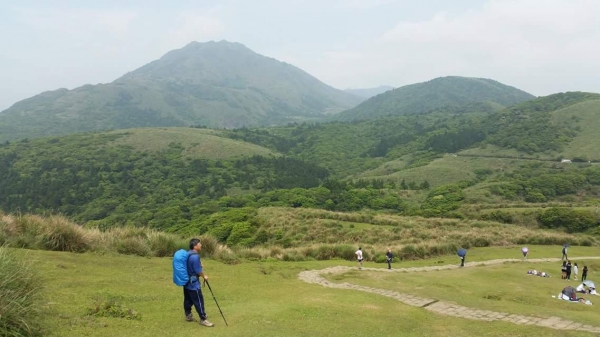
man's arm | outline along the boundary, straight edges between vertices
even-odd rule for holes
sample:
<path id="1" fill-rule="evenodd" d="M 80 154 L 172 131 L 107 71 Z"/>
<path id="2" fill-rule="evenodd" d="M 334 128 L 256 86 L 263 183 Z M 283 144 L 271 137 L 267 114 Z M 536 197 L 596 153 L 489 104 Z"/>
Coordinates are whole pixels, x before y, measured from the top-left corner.
<path id="1" fill-rule="evenodd" d="M 205 275 L 203 271 L 203 265 L 199 256 L 198 254 L 198 258 L 197 265 L 194 267 L 197 267 L 197 274 L 198 276 L 203 278 L 204 280 L 208 280 L 208 276 Z"/>

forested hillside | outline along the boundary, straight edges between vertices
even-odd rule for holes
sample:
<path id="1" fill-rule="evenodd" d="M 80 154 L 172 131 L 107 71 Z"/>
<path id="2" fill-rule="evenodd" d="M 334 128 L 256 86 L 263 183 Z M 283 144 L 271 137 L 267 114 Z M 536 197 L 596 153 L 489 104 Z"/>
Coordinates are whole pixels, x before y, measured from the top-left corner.
<path id="1" fill-rule="evenodd" d="M 600 108 L 599 95 L 583 93 L 564 93 L 537 99 L 492 114 L 482 113 L 451 114 L 436 112 L 421 116 L 411 115 L 356 122 L 336 122 L 320 124 L 291 124 L 285 127 L 227 130 L 186 128 L 137 129 L 8 142 L 0 146 L 0 207 L 7 212 L 60 212 L 91 226 L 109 227 L 126 225 L 145 226 L 177 232 L 211 232 L 223 241 L 240 242 L 240 237 L 255 238 L 261 225 L 256 215 L 258 208 L 269 206 L 315 208 L 337 211 L 368 210 L 412 216 L 465 218 L 528 223 L 535 222 L 551 228 L 567 226 L 569 231 L 596 231 L 597 215 L 592 210 L 600 195 L 600 166 L 574 157 L 574 163 L 560 163 L 560 155 L 570 151 L 574 142 L 600 142 L 594 130 Z M 513 203 L 528 211 L 522 216 L 498 210 Z M 544 207 L 574 205 L 581 207 L 568 213 Z M 228 240 L 234 232 L 238 239 Z M 491 212 L 475 211 L 484 208 Z"/>
<path id="2" fill-rule="evenodd" d="M 425 82 L 400 87 L 369 99 L 356 107 L 334 117 L 338 120 L 348 121 L 370 119 L 387 116 L 392 116 L 412 114 L 421 114 L 434 111 L 440 111 L 457 113 L 474 112 L 492 112 L 511 105 L 533 99 L 535 97 L 523 91 L 489 79 L 469 78 L 452 76 L 438 78 Z"/>
<path id="3" fill-rule="evenodd" d="M 111 83 L 95 85 L 87 85 L 71 90 L 61 89 L 47 92 L 16 103 L 7 110 L 0 112 L 0 141 L 90 131 L 139 127 L 204 125 L 212 127 L 233 127 L 282 124 L 291 121 L 321 117 L 353 107 L 361 101 L 359 97 L 330 87 L 303 71 L 291 65 L 255 53 L 241 44 L 223 41 L 203 43 L 193 42 L 183 48 L 169 52 L 161 58 L 127 74 Z"/>

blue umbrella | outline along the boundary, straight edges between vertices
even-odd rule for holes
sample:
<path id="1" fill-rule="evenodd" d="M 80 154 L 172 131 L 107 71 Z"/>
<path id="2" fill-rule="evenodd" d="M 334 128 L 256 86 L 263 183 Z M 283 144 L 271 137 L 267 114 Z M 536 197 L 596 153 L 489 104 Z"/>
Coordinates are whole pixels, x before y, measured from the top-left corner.
<path id="1" fill-rule="evenodd" d="M 571 246 L 568 244 L 563 244 L 563 246 L 564 248 L 569 247 Z"/>
<path id="2" fill-rule="evenodd" d="M 465 257 L 467 253 L 467 250 L 463 248 L 459 249 L 457 253 L 459 257 Z"/>

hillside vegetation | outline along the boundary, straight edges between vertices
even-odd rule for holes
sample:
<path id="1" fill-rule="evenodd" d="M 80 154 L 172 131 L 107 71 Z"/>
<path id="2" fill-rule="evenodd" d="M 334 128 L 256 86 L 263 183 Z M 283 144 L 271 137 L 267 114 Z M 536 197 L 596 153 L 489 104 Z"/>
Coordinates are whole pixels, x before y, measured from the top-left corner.
<path id="1" fill-rule="evenodd" d="M 520 90 L 489 79 L 469 78 L 453 76 L 438 78 L 426 82 L 404 86 L 381 94 L 366 101 L 354 108 L 344 112 L 334 118 L 345 121 L 372 119 L 387 116 L 413 114 L 420 114 L 438 110 L 452 111 L 457 113 L 479 111 L 490 112 L 525 101 L 533 99 L 532 95 Z"/>
<path id="2" fill-rule="evenodd" d="M 95 85 L 87 85 L 71 90 L 62 89 L 46 92 L 15 104 L 0 114 L 0 141 L 80 132 L 130 128 L 135 127 L 204 125 L 212 127 L 234 127 L 279 124 L 304 118 L 322 117 L 326 114 L 336 113 L 356 105 L 361 99 L 351 94 L 330 87 L 303 71 L 291 65 L 255 53 L 241 44 L 223 41 L 203 43 L 193 42 L 183 48 L 169 52 L 161 58 L 127 74 L 111 83 Z"/>
<path id="3" fill-rule="evenodd" d="M 264 207 L 318 208 L 333 211 L 353 211 L 370 210 L 400 215 L 498 221 L 504 223 L 530 224 L 573 232 L 598 233 L 598 214 L 592 210 L 600 195 L 600 166 L 590 163 L 561 164 L 554 155 L 573 142 L 589 126 L 580 124 L 576 111 L 591 111 L 590 118 L 598 101 L 596 94 L 568 93 L 536 99 L 490 115 L 473 113 L 456 115 L 437 112 L 421 116 L 411 115 L 356 122 L 337 122 L 313 125 L 305 124 L 256 129 L 218 130 L 186 128 L 142 129 L 8 142 L 0 146 L 0 207 L 7 212 L 61 212 L 82 223 L 103 228 L 126 225 L 141 226 L 181 233 L 211 233 L 224 243 L 248 245 L 263 241 L 271 235 L 260 235 L 257 210 Z M 501 212 L 483 214 L 470 206 L 495 204 L 497 208 L 509 204 L 529 205 L 537 211 L 517 217 Z M 568 116 L 565 111 L 573 111 L 575 117 L 559 124 L 555 116 Z M 566 206 L 584 207 L 571 213 L 553 210 Z M 487 148 L 500 152 L 485 154 Z"/>

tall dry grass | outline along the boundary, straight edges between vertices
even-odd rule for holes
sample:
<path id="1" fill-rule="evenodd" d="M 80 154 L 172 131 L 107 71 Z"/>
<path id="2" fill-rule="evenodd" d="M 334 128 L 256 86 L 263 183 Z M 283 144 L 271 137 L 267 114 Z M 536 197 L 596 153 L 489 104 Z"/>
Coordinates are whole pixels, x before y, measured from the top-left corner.
<path id="1" fill-rule="evenodd" d="M 16 248 L 37 249 L 73 252 L 108 252 L 131 255 L 163 257 L 170 256 L 178 249 L 188 249 L 189 239 L 176 235 L 143 228 L 113 228 L 106 231 L 102 231 L 96 228 L 85 228 L 61 216 L 17 215 L 10 215 L 0 214 L 0 243 Z M 227 254 L 232 253 L 228 248 L 220 244 L 212 237 L 204 236 L 200 238 L 204 244 L 204 257 L 216 254 Z"/>
<path id="2" fill-rule="evenodd" d="M 0 336 L 12 337 L 23 336 L 43 336 L 43 330 L 40 324 L 40 319 L 42 299 L 42 288 L 43 282 L 30 264 L 17 259 L 5 248 L 0 246 Z"/>

